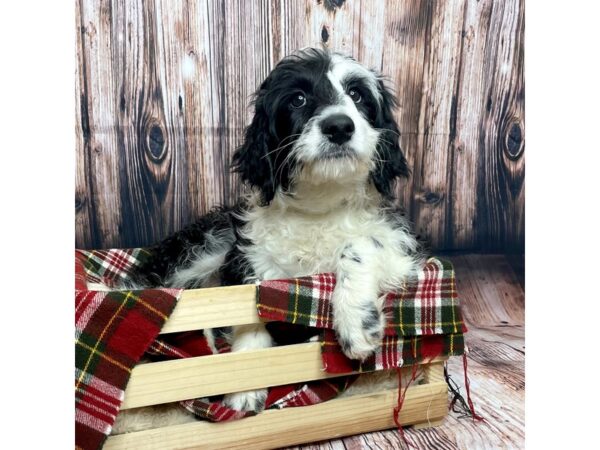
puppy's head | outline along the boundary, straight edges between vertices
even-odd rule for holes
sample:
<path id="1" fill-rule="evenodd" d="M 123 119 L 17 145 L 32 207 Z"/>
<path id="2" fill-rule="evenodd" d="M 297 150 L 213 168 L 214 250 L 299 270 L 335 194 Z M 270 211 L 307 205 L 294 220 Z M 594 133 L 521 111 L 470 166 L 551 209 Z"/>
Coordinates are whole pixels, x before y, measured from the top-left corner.
<path id="1" fill-rule="evenodd" d="M 234 153 L 233 166 L 245 182 L 261 191 L 263 203 L 270 203 L 277 191 L 288 192 L 297 183 L 304 181 L 315 183 L 327 181 L 362 181 L 372 183 L 384 197 L 391 197 L 396 177 L 408 175 L 406 162 L 399 145 L 399 130 L 391 112 L 396 104 L 394 97 L 384 85 L 380 77 L 351 58 L 314 49 L 308 49 L 284 58 L 261 85 L 255 97 L 255 113 L 252 121 L 246 130 L 243 145 Z"/>

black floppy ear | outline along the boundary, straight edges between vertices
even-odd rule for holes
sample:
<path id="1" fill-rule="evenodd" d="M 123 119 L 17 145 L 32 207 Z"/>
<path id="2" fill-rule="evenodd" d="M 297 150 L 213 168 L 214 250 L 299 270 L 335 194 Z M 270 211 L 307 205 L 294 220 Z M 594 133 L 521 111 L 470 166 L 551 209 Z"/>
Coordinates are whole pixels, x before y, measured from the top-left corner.
<path id="1" fill-rule="evenodd" d="M 400 132 L 393 115 L 393 109 L 397 106 L 397 102 L 394 96 L 380 78 L 378 81 L 378 88 L 380 95 L 380 102 L 375 123 L 375 127 L 380 130 L 380 135 L 377 147 L 377 161 L 374 169 L 370 175 L 371 180 L 376 188 L 386 199 L 393 199 L 393 191 L 398 177 L 407 177 L 410 172 L 399 142 Z"/>
<path id="2" fill-rule="evenodd" d="M 239 174 L 243 181 L 260 190 L 262 197 L 262 202 L 267 205 L 274 197 L 276 188 L 274 160 L 269 153 L 274 144 L 275 139 L 269 127 L 269 119 L 259 94 L 255 104 L 255 114 L 251 123 L 245 130 L 243 144 L 234 152 L 232 163 L 232 169 Z"/>

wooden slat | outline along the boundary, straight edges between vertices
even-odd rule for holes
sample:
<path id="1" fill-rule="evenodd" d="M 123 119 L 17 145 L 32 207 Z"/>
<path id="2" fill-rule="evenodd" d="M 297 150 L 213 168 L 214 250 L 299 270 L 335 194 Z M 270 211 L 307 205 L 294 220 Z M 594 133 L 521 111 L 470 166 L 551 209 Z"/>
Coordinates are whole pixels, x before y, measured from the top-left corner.
<path id="1" fill-rule="evenodd" d="M 336 377 L 342 374 L 331 374 L 324 371 L 319 342 L 311 342 L 302 344 L 239 352 L 144 364 L 139 365 L 134 368 L 126 390 L 121 410 L 188 399 L 307 381 Z M 439 357 L 432 362 L 444 360 Z"/>
<path id="2" fill-rule="evenodd" d="M 200 422 L 108 437 L 104 449 L 111 450 L 135 448 L 154 449 L 159 450 L 191 448 L 214 449 L 265 449 L 349 435 L 394 427 L 393 410 L 397 403 L 397 389 L 387 391 L 332 400 L 321 404 L 299 408 L 289 408 L 281 410 L 267 410 L 256 416 L 237 421 L 218 423 Z M 425 384 L 408 388 L 399 419 L 403 425 L 422 423 L 436 423 L 447 414 L 447 387 L 445 383 Z"/>
<path id="3" fill-rule="evenodd" d="M 183 292 L 173 312 L 161 330 L 161 334 L 202 329 L 249 324 L 260 322 L 256 308 L 256 285 L 241 285 L 236 286 L 187 290 Z"/>
<path id="4" fill-rule="evenodd" d="M 433 362 L 424 366 L 423 377 L 423 381 L 426 383 L 445 383 L 444 370 L 444 366 L 443 362 Z"/>
<path id="5" fill-rule="evenodd" d="M 126 409 L 187 399 L 255 389 L 298 382 L 328 378 L 339 376 L 326 373 L 322 365 L 320 343 L 312 342 L 301 344 L 247 351 L 152 363 L 139 365 L 134 368 L 125 393 L 125 397 L 121 409 Z"/>

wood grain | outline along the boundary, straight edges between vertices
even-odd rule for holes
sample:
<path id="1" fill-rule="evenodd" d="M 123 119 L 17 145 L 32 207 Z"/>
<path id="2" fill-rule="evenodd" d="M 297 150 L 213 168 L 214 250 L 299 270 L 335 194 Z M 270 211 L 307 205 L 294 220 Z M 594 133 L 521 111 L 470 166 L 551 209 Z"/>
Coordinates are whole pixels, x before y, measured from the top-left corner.
<path id="1" fill-rule="evenodd" d="M 125 398 L 120 409 L 125 409 L 229 393 L 335 377 L 340 375 L 328 373 L 323 369 L 320 342 L 312 342 L 301 344 L 221 354 L 137 365 L 133 370 L 125 392 Z"/>
<path id="2" fill-rule="evenodd" d="M 118 131 L 117 116 L 117 96 L 114 90 L 112 47 L 113 46 L 111 6 L 97 1 L 78 5 L 77 53 L 79 64 L 78 75 L 79 101 L 77 135 L 78 148 L 76 153 L 78 170 L 76 180 L 76 204 L 85 205 L 76 210 L 76 219 L 79 230 L 75 238 L 88 236 L 90 241 L 81 244 L 94 247 L 103 246 L 104 242 L 122 242 L 121 229 L 121 217 L 128 212 L 121 203 L 121 189 L 119 172 L 123 167 L 117 142 Z"/>
<path id="3" fill-rule="evenodd" d="M 320 342 L 309 342 L 308 343 L 261 349 L 142 364 L 136 366 L 133 370 L 125 392 L 125 397 L 121 406 L 122 410 L 177 401 L 289 384 L 337 377 L 341 375 L 327 373 L 323 367 Z M 425 378 L 428 382 L 443 383 L 443 378 L 438 370 L 440 366 L 439 361 L 446 359 L 440 357 L 431 361 L 436 370 L 429 370 Z"/>
<path id="4" fill-rule="evenodd" d="M 337 399 L 311 406 L 276 410 L 267 410 L 258 415 L 240 420 L 216 423 L 198 422 L 112 436 L 107 439 L 104 448 L 112 450 L 134 448 L 165 450 L 170 449 L 269 449 L 291 444 L 322 439 L 327 436 L 344 436 L 394 426 L 392 410 L 397 403 L 397 389 Z M 447 412 L 447 386 L 443 383 L 432 383 L 412 387 L 407 390 L 403 408 L 398 419 L 407 425 L 440 420 Z"/>
<path id="5" fill-rule="evenodd" d="M 369 66 L 386 74 L 399 99 L 398 119 L 402 133 L 401 142 L 414 175 L 398 186 L 399 203 L 406 208 L 419 233 L 429 241 L 434 251 L 463 249 L 523 251 L 524 245 L 524 101 L 523 56 L 524 4 L 522 0 L 441 1 L 291 0 L 133 0 L 77 0 L 76 143 L 76 246 L 83 248 L 144 246 L 165 237 L 208 211 L 212 206 L 233 201 L 241 192 L 235 176 L 229 172 L 229 160 L 250 117 L 249 101 L 252 93 L 281 57 L 307 45 L 349 53 Z"/>
<path id="6" fill-rule="evenodd" d="M 174 310 L 161 330 L 161 334 L 211 328 L 242 325 L 260 322 L 256 306 L 256 285 L 240 285 L 234 286 L 188 290 L 183 291 Z"/>
<path id="7" fill-rule="evenodd" d="M 419 234 L 426 236 L 435 247 L 446 247 L 445 240 L 452 238 L 447 232 L 450 191 L 454 174 L 451 163 L 452 150 L 450 146 L 452 138 L 451 123 L 457 107 L 455 95 L 461 53 L 460 34 L 462 27 L 464 3 L 458 2 L 433 2 L 428 32 L 437 45 L 426 45 L 423 78 L 424 90 L 421 99 L 419 119 L 419 130 L 417 142 L 417 157 L 414 162 L 414 183 L 412 195 L 413 208 L 412 212 Z"/>

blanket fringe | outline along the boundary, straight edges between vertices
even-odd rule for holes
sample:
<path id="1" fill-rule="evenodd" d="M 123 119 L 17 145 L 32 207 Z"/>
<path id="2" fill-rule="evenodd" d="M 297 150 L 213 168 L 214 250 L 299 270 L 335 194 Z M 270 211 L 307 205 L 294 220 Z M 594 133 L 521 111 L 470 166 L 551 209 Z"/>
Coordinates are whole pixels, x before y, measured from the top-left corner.
<path id="1" fill-rule="evenodd" d="M 407 390 L 411 384 L 416 379 L 418 366 L 417 364 L 413 364 L 412 367 L 411 377 L 409 381 L 404 389 L 402 387 L 402 368 L 397 368 L 398 380 L 398 391 L 397 406 L 394 408 L 393 413 L 394 421 L 396 425 L 400 435 L 405 444 L 410 448 L 417 448 L 411 443 L 409 441 L 405 433 L 402 425 L 399 420 L 399 414 L 403 404 Z"/>
<path id="2" fill-rule="evenodd" d="M 463 356 L 463 367 L 465 386 L 467 397 L 466 401 L 460 392 L 460 388 L 450 376 L 448 372 L 447 363 L 444 366 L 444 376 L 447 384 L 452 395 L 452 399 L 449 406 L 449 409 L 456 413 L 460 413 L 459 418 L 470 417 L 475 421 L 485 421 L 485 419 L 476 413 L 473 404 L 470 393 L 470 382 L 468 376 L 468 371 L 467 356 L 468 350 L 466 349 L 462 356 Z"/>
<path id="3" fill-rule="evenodd" d="M 470 391 L 470 382 L 468 377 L 467 362 L 467 350 L 466 348 L 463 354 L 463 360 L 464 376 L 465 386 L 467 394 L 467 400 L 473 420 L 484 421 L 483 417 L 479 416 L 475 411 L 473 403 L 471 398 Z"/>

